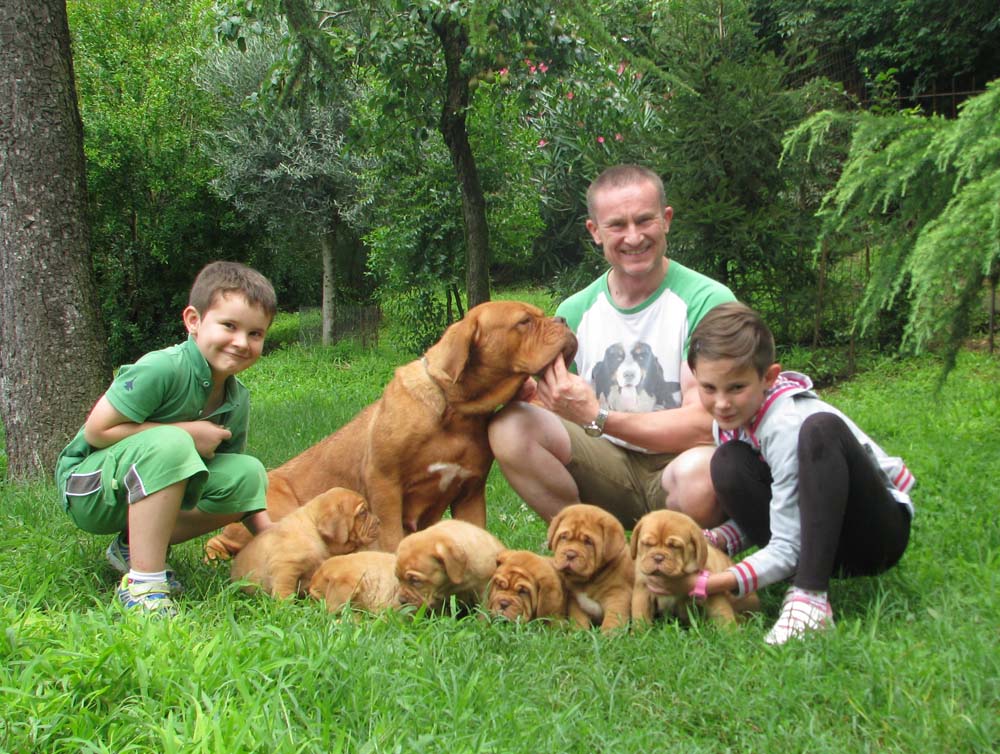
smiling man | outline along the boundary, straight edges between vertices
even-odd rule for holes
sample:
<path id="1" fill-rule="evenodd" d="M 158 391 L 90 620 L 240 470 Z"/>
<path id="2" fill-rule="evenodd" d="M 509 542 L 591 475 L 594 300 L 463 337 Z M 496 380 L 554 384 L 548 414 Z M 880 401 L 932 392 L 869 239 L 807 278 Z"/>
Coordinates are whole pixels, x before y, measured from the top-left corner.
<path id="1" fill-rule="evenodd" d="M 685 361 L 689 335 L 702 316 L 718 304 L 734 300 L 732 293 L 724 286 L 667 258 L 667 237 L 673 216 L 659 175 L 639 165 L 621 165 L 607 169 L 591 185 L 587 194 L 588 216 L 586 226 L 610 266 L 597 280 L 562 303 L 557 310 L 578 336 L 579 345 L 572 372 L 560 362 L 547 369 L 537 382 L 529 381 L 520 398 L 503 409 L 490 424 L 490 443 L 501 469 L 516 492 L 548 522 L 566 505 L 583 501 L 607 509 L 628 529 L 648 511 L 666 507 L 687 513 L 705 527 L 722 521 L 707 470 L 712 451 L 711 419 L 699 400 L 697 385 Z"/>

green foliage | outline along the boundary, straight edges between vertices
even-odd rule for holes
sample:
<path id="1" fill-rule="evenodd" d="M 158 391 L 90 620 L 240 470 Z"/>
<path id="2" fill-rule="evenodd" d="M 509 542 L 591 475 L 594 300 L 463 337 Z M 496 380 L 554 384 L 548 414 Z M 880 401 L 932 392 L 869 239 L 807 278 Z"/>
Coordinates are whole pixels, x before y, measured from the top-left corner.
<path id="1" fill-rule="evenodd" d="M 944 347 L 950 367 L 986 279 L 1000 262 L 1000 82 L 991 82 L 986 93 L 967 101 L 955 121 L 906 113 L 895 115 L 818 113 L 788 134 L 785 153 L 819 144 L 834 126 L 850 124 L 852 137 L 850 151 L 838 183 L 824 199 L 822 240 L 839 236 L 856 247 L 869 242 L 873 247 L 872 275 L 856 321 L 863 332 L 905 288 L 911 307 L 904 334 L 904 344 L 918 351 L 938 345 Z"/>
<path id="2" fill-rule="evenodd" d="M 661 751 L 918 752 L 994 752 L 1000 739 L 1000 665 L 994 633 L 1000 621 L 1000 528 L 996 516 L 1000 455 L 985 441 L 1000 421 L 1000 369 L 995 358 L 964 352 L 943 391 L 933 391 L 940 364 L 929 358 L 889 361 L 872 373 L 823 394 L 892 451 L 903 455 L 918 479 L 913 536 L 901 564 L 879 578 L 836 580 L 831 587 L 837 627 L 827 635 L 776 649 L 764 647 L 763 638 L 780 605 L 781 587 L 763 589 L 764 615 L 728 633 L 700 623 L 687 630 L 666 621 L 648 631 L 603 638 L 599 633 L 444 616 L 333 616 L 314 601 L 281 602 L 244 595 L 228 582 L 228 569 L 201 563 L 201 540 L 175 546 L 170 557 L 188 591 L 179 599 L 183 615 L 171 622 L 123 620 L 111 606 L 116 578 L 102 557 L 108 539 L 81 533 L 57 507 L 53 485 L 0 486 L 0 749 L 13 752 L 252 752 L 257 753 L 438 751 L 528 754 L 544 751 Z M 271 468 L 320 439 L 377 395 L 404 356 L 390 352 L 295 347 L 265 356 L 245 375 L 254 397 L 250 445 Z M 488 525 L 507 545 L 543 552 L 545 527 L 494 469 L 488 483 Z"/>
<path id="3" fill-rule="evenodd" d="M 146 351 L 172 342 L 180 334 L 179 318 L 191 282 L 202 265 L 217 258 L 246 259 L 247 228 L 208 188 L 213 172 L 198 150 L 199 129 L 212 123 L 218 114 L 194 84 L 190 73 L 210 41 L 206 23 L 208 3 L 203 0 L 170 0 L 152 5 L 138 0 L 76 0 L 68 4 L 78 94 L 84 126 L 94 263 L 113 362 L 129 361 Z"/>

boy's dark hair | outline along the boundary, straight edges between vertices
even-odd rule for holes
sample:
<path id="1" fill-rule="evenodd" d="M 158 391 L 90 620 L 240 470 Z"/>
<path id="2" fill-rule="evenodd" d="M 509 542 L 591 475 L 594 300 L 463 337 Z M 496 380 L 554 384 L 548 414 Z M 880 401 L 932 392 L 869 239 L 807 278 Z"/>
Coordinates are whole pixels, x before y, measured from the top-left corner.
<path id="1" fill-rule="evenodd" d="M 691 335 L 687 358 L 688 365 L 694 371 L 698 359 L 713 360 L 733 359 L 737 368 L 753 367 L 761 378 L 775 361 L 776 355 L 773 335 L 760 316 L 748 306 L 738 302 L 729 302 L 714 307 L 701 319 Z"/>
<path id="2" fill-rule="evenodd" d="M 647 168 L 633 164 L 622 164 L 606 169 L 592 182 L 587 191 L 586 198 L 589 218 L 594 219 L 594 199 L 597 193 L 608 188 L 620 188 L 644 181 L 652 183 L 657 189 L 661 209 L 666 207 L 665 188 L 659 175 Z"/>
<path id="3" fill-rule="evenodd" d="M 188 303 L 203 316 L 212 305 L 217 302 L 218 297 L 230 293 L 240 293 L 250 305 L 260 307 L 272 321 L 277 309 L 277 300 L 273 286 L 265 276 L 253 269 L 240 263 L 225 261 L 217 261 L 208 264 L 197 275 L 190 291 Z"/>

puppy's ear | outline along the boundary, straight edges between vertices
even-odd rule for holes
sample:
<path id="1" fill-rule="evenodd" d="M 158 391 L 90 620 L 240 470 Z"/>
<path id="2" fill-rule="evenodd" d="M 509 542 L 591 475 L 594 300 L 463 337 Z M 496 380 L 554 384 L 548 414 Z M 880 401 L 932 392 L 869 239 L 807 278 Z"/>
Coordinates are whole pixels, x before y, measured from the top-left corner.
<path id="1" fill-rule="evenodd" d="M 639 538 L 641 534 L 641 530 L 643 525 L 643 519 L 640 519 L 636 524 L 632 531 L 630 541 L 630 551 L 633 561 L 637 556 Z"/>
<path id="2" fill-rule="evenodd" d="M 563 518 L 563 513 L 561 512 L 555 516 L 550 523 L 547 534 L 546 545 L 550 551 L 554 551 L 554 539 Z"/>
<path id="3" fill-rule="evenodd" d="M 690 556 L 686 558 L 685 569 L 685 573 L 695 573 L 701 570 L 705 565 L 707 558 L 707 544 L 699 527 L 695 526 L 688 531 L 688 538 L 690 550 Z"/>
<path id="4" fill-rule="evenodd" d="M 461 583 L 467 567 L 467 558 L 465 553 L 459 548 L 454 547 L 452 543 L 443 541 L 437 543 L 434 550 L 434 556 L 440 563 L 450 582 L 457 585 Z"/>
<path id="5" fill-rule="evenodd" d="M 539 575 L 537 587 L 537 601 L 534 618 L 543 617 L 564 616 L 566 612 L 564 589 L 560 578 L 553 568 L 546 567 Z"/>
<path id="6" fill-rule="evenodd" d="M 339 544 L 348 543 L 354 519 L 350 516 L 345 516 L 339 505 L 327 505 L 323 509 L 317 524 L 317 529 L 321 537 L 325 542 Z"/>
<path id="7" fill-rule="evenodd" d="M 461 320 L 451 325 L 445 332 L 441 339 L 425 353 L 429 372 L 434 377 L 454 383 L 458 382 L 467 364 L 478 333 L 478 325 L 474 317 L 467 316 Z"/>
<path id="8" fill-rule="evenodd" d="M 602 553 L 603 562 L 609 562 L 615 559 L 626 546 L 625 536 L 623 527 L 617 520 L 612 518 L 604 519 L 602 526 L 604 532 L 603 555 Z"/>

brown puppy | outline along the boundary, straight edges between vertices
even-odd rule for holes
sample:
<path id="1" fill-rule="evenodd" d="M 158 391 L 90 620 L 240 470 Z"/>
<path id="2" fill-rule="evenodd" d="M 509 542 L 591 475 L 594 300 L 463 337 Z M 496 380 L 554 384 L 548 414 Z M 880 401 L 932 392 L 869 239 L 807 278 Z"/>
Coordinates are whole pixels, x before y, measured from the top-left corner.
<path id="1" fill-rule="evenodd" d="M 548 546 L 554 553 L 554 563 L 570 595 L 568 610 L 569 617 L 580 627 L 588 628 L 598 623 L 604 634 L 625 626 L 629 620 L 634 574 L 634 569 L 621 523 L 611 514 L 596 506 L 581 503 L 567 506 L 551 521 L 548 531 Z"/>
<path id="2" fill-rule="evenodd" d="M 428 527 L 450 508 L 453 517 L 486 526 L 485 481 L 493 459 L 487 439 L 487 423 L 497 408 L 514 398 L 528 377 L 541 372 L 558 357 L 570 363 L 576 350 L 576 338 L 561 318 L 546 317 L 540 309 L 524 303 L 503 301 L 485 303 L 471 309 L 462 320 L 452 325 L 424 357 L 398 368 L 379 400 L 364 409 L 342 429 L 269 473 L 267 509 L 275 522 L 326 488 L 340 486 L 355 490 L 367 498 L 383 524 L 378 549 L 393 552 L 404 534 Z M 232 557 L 251 538 L 244 526 L 235 523 L 205 544 L 207 559 Z"/>
<path id="3" fill-rule="evenodd" d="M 505 549 L 500 541 L 484 529 L 467 522 L 450 519 L 441 521 L 406 537 L 401 541 L 397 552 L 396 575 L 400 583 L 400 604 L 423 605 L 432 610 L 439 609 L 452 595 L 465 606 L 474 606 L 482 601 L 496 566 L 498 554 Z"/>
<path id="4" fill-rule="evenodd" d="M 561 620 L 567 617 L 567 594 L 561 579 L 551 559 L 525 550 L 505 550 L 498 555 L 496 569 L 490 582 L 487 608 L 492 615 L 512 620 Z"/>
<path id="5" fill-rule="evenodd" d="M 700 526 L 686 514 L 667 510 L 658 510 L 643 516 L 633 530 L 630 547 L 635 563 L 635 583 L 632 602 L 632 616 L 635 621 L 651 622 L 657 614 L 673 615 L 685 621 L 689 618 L 687 608 L 695 602 L 685 588 L 688 576 L 704 570 L 714 573 L 727 569 L 733 563 L 727 555 L 707 543 Z M 737 614 L 759 610 L 759 599 L 755 593 L 741 598 L 726 594 L 716 594 L 708 597 L 703 603 L 707 617 L 715 623 L 728 625 L 735 622 Z"/>
<path id="6" fill-rule="evenodd" d="M 232 581 L 249 580 L 258 586 L 244 586 L 244 590 L 252 594 L 258 587 L 275 597 L 283 598 L 298 594 L 303 597 L 314 572 L 331 555 L 352 552 L 375 541 L 379 528 L 378 518 L 371 512 L 365 499 L 353 491 L 341 488 L 334 488 L 317 496 L 251 541 L 233 561 L 231 575 Z"/>
<path id="7" fill-rule="evenodd" d="M 389 553 L 375 551 L 364 551 L 331 557 L 323 562 L 314 575 L 309 590 L 309 596 L 325 601 L 329 612 L 339 612 L 347 603 L 355 608 L 369 612 L 376 612 L 398 607 L 399 584 L 395 574 L 396 555 Z"/>

